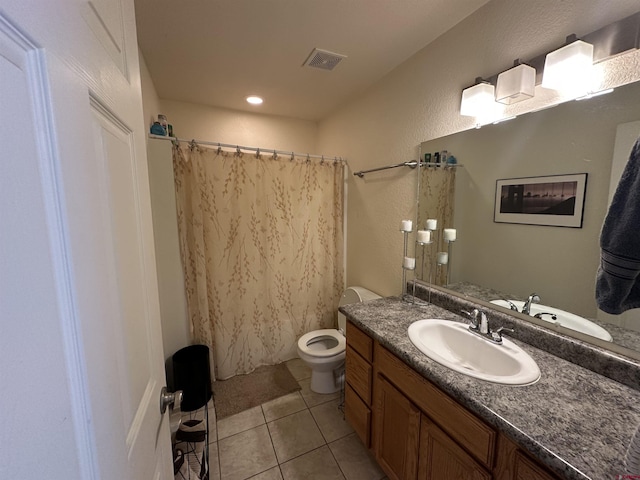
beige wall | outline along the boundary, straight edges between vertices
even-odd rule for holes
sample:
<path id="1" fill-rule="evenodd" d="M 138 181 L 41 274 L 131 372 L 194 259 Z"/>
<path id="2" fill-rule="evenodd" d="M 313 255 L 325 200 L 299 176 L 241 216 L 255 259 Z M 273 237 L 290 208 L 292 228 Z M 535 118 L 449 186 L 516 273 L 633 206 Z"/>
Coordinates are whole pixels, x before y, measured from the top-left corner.
<path id="1" fill-rule="evenodd" d="M 140 69 L 143 109 L 144 122 L 147 129 L 148 134 L 150 127 L 157 118 L 157 114 L 161 113 L 160 100 L 157 94 L 156 89 L 141 51 L 139 50 Z"/>
<path id="2" fill-rule="evenodd" d="M 172 158 L 172 147 L 170 142 L 159 139 L 149 138 L 147 145 L 149 164 L 149 177 L 155 248 L 163 342 L 165 358 L 169 358 L 178 350 L 191 344 L 191 339 L 186 300 L 184 279 L 180 255 Z"/>
<path id="3" fill-rule="evenodd" d="M 422 141 L 439 137 L 473 127 L 473 119 L 459 116 L 459 104 L 462 89 L 470 85 L 477 76 L 489 76 L 509 68 L 515 58 L 532 58 L 562 44 L 569 33 L 584 34 L 638 11 L 637 0 L 568 0 L 561 2 L 554 0 L 493 0 L 404 63 L 353 102 L 320 123 L 317 148 L 324 151 L 335 151 L 347 158 L 351 171 L 376 167 L 417 158 L 418 146 Z M 347 284 L 365 286 L 383 295 L 399 294 L 401 286 L 402 237 L 398 230 L 399 220 L 415 218 L 416 174 L 407 168 L 375 173 L 360 179 L 351 175 L 349 183 L 347 258 Z"/>
<path id="4" fill-rule="evenodd" d="M 295 151 L 299 153 L 333 153 L 316 151 L 317 126 L 316 122 L 276 116 L 256 114 L 162 99 L 161 104 L 164 113 L 174 128 L 174 135 L 183 139 L 192 139 L 290 151 Z"/>

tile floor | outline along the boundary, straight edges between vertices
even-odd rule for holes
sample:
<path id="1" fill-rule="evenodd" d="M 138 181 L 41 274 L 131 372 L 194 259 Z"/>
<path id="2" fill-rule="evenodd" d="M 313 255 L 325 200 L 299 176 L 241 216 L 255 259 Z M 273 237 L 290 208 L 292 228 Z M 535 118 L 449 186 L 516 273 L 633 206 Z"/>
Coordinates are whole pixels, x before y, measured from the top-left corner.
<path id="1" fill-rule="evenodd" d="M 209 408 L 210 440 L 210 480 L 385 480 L 385 475 L 351 428 L 343 419 L 342 413 L 338 407 L 340 394 L 322 395 L 310 391 L 310 370 L 300 359 L 288 361 L 287 366 L 301 386 L 301 390 L 229 417 L 216 421 L 214 407 Z"/>

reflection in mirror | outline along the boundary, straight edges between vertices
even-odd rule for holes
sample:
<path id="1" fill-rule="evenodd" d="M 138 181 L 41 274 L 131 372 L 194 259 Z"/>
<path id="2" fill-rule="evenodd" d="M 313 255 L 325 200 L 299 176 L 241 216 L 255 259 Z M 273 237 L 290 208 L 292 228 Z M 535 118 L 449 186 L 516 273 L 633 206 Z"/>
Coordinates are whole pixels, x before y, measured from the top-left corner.
<path id="1" fill-rule="evenodd" d="M 417 230 L 427 229 L 431 232 L 427 236 L 430 242 L 420 242 L 421 236 L 417 234 L 416 255 L 416 261 L 417 267 L 416 274 L 417 278 L 439 285 L 447 285 L 447 276 L 450 272 L 449 254 L 452 253 L 449 245 L 444 239 L 444 229 L 453 227 L 454 200 L 456 173 L 459 167 L 449 166 L 445 163 L 441 165 L 433 164 L 420 164 L 418 174 L 419 180 Z M 447 263 L 442 263 L 444 257 L 443 253 L 447 253 L 446 257 Z M 432 220 L 428 225 L 427 220 Z"/>
<path id="2" fill-rule="evenodd" d="M 599 258 L 599 234 L 609 202 L 633 144 L 640 134 L 640 82 L 617 88 L 613 93 L 581 101 L 573 101 L 518 117 L 513 120 L 424 142 L 420 147 L 421 155 L 448 150 L 465 168 L 420 168 L 419 179 L 418 228 L 424 228 L 425 218 L 436 218 L 446 227 L 455 227 L 458 233 L 449 261 L 450 277 L 434 268 L 433 253 L 447 248 L 443 244 L 427 246 L 423 266 L 420 245 L 416 245 L 417 268 L 416 275 L 426 283 L 433 268 L 431 282 L 484 301 L 500 300 L 525 301 L 533 293 L 538 294 L 542 305 L 570 312 L 604 327 L 618 345 L 640 352 L 640 327 L 640 314 L 637 310 L 630 313 L 637 318 L 626 322 L 598 311 L 595 301 L 594 287 Z M 581 228 L 493 222 L 497 180 L 571 174 L 588 173 Z M 587 336 L 605 348 L 607 343 Z M 571 334 L 571 330 L 560 328 L 564 333 Z"/>

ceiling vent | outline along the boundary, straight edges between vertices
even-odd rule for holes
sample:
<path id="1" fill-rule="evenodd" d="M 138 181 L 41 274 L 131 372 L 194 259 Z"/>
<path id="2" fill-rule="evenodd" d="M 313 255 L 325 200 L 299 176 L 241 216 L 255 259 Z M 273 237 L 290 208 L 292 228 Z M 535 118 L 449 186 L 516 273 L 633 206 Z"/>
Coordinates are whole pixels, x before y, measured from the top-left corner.
<path id="1" fill-rule="evenodd" d="M 302 66 L 306 66 L 328 70 L 333 70 L 342 59 L 347 58 L 347 56 L 315 48 L 310 54 Z"/>

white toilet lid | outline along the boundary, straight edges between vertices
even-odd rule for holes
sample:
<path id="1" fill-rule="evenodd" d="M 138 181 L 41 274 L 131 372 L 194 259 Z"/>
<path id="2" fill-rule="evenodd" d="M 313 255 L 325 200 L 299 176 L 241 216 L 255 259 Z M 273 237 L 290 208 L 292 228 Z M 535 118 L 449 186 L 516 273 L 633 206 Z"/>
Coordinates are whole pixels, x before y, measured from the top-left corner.
<path id="1" fill-rule="evenodd" d="M 311 331 L 301 336 L 298 341 L 298 348 L 307 355 L 321 358 L 334 356 L 346 350 L 346 338 L 337 329 L 321 329 L 319 330 Z M 338 342 L 336 346 L 329 349 L 323 350 L 309 349 L 308 344 L 319 337 L 329 337 L 333 338 Z"/>

